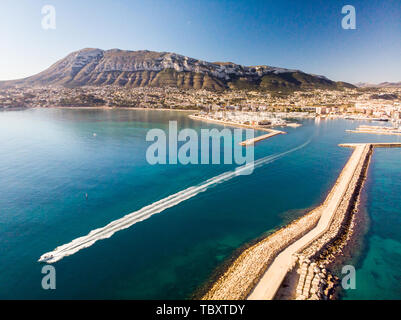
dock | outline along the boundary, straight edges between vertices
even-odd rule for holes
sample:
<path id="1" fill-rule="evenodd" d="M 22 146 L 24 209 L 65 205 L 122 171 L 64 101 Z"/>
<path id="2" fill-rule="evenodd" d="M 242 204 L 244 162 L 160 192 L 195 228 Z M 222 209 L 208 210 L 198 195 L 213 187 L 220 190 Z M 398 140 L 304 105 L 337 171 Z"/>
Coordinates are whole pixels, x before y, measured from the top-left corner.
<path id="1" fill-rule="evenodd" d="M 248 146 L 253 145 L 258 142 L 275 136 L 281 134 L 286 134 L 286 132 L 282 131 L 259 126 L 257 126 L 242 124 L 234 122 L 219 120 L 215 119 L 211 119 L 195 115 L 189 115 L 189 118 L 202 121 L 235 127 L 249 129 L 264 131 L 268 132 L 267 134 L 263 135 L 250 139 L 240 142 L 239 145 L 244 146 Z M 293 124 L 291 123 L 290 125 L 295 127 L 300 126 L 297 124 Z"/>
<path id="2" fill-rule="evenodd" d="M 401 136 L 401 129 L 392 127 L 374 126 L 361 125 L 354 130 L 346 130 L 346 132 L 355 133 L 378 134 L 376 135 L 397 135 Z"/>
<path id="3" fill-rule="evenodd" d="M 250 139 L 240 142 L 239 145 L 244 146 L 248 146 L 253 145 L 258 142 L 263 140 L 268 139 L 274 136 L 281 134 L 285 134 L 286 132 L 281 131 L 277 130 L 270 130 L 270 133 L 263 135 Z"/>
<path id="4" fill-rule="evenodd" d="M 386 143 L 371 143 L 367 144 L 370 145 L 374 148 L 397 148 L 401 147 L 401 143 L 397 142 L 388 142 L 390 143 L 384 142 Z M 363 143 L 347 143 L 345 144 L 339 144 L 340 147 L 356 148 L 357 146 L 364 145 Z"/>

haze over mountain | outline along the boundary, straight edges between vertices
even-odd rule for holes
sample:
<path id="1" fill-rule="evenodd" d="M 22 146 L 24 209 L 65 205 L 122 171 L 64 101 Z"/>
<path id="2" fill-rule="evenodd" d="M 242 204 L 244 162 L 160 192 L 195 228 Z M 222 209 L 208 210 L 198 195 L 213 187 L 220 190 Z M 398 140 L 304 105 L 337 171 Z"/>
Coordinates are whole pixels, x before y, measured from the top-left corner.
<path id="1" fill-rule="evenodd" d="M 358 87 L 365 88 L 401 88 L 401 82 L 384 82 L 379 84 L 375 84 L 359 82 L 359 83 L 354 84 Z"/>
<path id="2" fill-rule="evenodd" d="M 355 86 L 348 83 L 332 81 L 323 76 L 308 74 L 301 71 L 267 66 L 244 66 L 229 62 L 217 62 L 213 63 L 199 60 L 174 53 L 146 51 L 127 51 L 116 49 L 106 50 L 87 48 L 72 53 L 54 64 L 44 71 L 31 77 L 18 80 L 0 82 L 0 86 L 4 87 L 11 86 L 39 86 L 58 85 L 70 87 L 76 87 L 88 85 L 114 85 L 131 88 L 138 87 L 176 87 L 184 89 L 206 89 L 213 90 L 236 89 L 285 90 L 322 88 L 333 89 Z"/>

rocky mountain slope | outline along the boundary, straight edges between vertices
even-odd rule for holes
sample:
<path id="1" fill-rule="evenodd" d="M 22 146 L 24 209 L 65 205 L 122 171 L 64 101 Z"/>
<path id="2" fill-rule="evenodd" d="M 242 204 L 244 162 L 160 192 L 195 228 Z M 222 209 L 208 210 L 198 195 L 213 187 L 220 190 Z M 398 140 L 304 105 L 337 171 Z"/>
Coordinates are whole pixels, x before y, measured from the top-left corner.
<path id="1" fill-rule="evenodd" d="M 160 87 L 171 86 L 186 89 L 207 89 L 211 90 L 242 89 L 279 90 L 294 89 L 354 87 L 351 84 L 331 81 L 325 77 L 305 73 L 301 71 L 265 66 L 257 66 L 249 67 L 231 63 L 224 63 L 220 62 L 212 63 L 191 58 L 173 53 L 145 51 L 125 51 L 117 49 L 106 50 L 86 48 L 72 53 L 63 59 L 57 62 L 41 73 L 24 79 L 0 82 L 0 86 L 35 86 L 58 85 L 73 87 L 88 85 L 114 85 L 128 87 Z"/>

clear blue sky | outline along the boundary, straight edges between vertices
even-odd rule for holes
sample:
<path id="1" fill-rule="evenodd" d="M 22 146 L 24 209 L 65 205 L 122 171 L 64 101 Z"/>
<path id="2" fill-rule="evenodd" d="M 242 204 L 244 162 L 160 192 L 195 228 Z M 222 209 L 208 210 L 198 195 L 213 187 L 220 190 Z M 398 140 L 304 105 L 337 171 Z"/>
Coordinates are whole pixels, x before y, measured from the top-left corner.
<path id="1" fill-rule="evenodd" d="M 95 0 L 0 0 L 0 80 L 13 79 L 31 75 L 43 70 L 72 51 L 87 47 L 107 49 L 116 48 L 135 50 L 145 49 L 159 51 L 170 51 L 209 61 L 228 61 L 248 65 L 268 65 L 300 69 L 306 72 L 324 75 L 334 80 L 374 82 L 391 81 L 401 81 L 401 0 L 299 0 L 229 1 L 187 0 L 179 1 L 159 0 Z M 355 5 L 357 21 L 357 30 L 345 30 L 341 28 L 341 8 L 347 4 Z M 43 30 L 41 26 L 41 9 L 46 3 L 56 7 L 56 30 Z"/>

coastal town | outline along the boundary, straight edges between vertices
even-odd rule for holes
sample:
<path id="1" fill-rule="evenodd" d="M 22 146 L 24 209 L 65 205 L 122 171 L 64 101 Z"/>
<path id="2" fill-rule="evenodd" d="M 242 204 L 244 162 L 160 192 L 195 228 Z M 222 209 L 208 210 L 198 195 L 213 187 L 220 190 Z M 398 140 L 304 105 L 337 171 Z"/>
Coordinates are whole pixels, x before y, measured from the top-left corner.
<path id="1" fill-rule="evenodd" d="M 14 303 L 32 301 L 39 314 L 50 314 L 49 305 L 52 301 L 103 301 L 100 309 L 84 303 L 92 311 L 115 316 L 118 311 L 147 320 L 215 320 L 256 319 L 295 310 L 298 315 L 327 317 L 327 313 L 344 312 L 348 304 L 355 313 L 373 306 L 375 301 L 401 302 L 401 0 L 317 1 L 173 0 L 61 1 L 1 1 L 0 102 L 0 298 L 13 314 L 19 311 Z M 124 299 L 124 306 L 106 305 Z M 74 308 L 62 308 L 69 313 L 78 314 Z"/>
<path id="2" fill-rule="evenodd" d="M 398 128 L 401 124 L 401 88 L 358 88 L 338 90 L 318 89 L 303 91 L 284 92 L 237 90 L 215 91 L 206 90 L 180 89 L 172 87 L 156 88 L 149 87 L 128 89 L 116 86 L 89 86 L 77 88 L 51 86 L 49 87 L 17 87 L 5 89 L 0 89 L 0 108 L 60 107 L 116 107 L 162 109 L 196 110 L 198 116 L 222 121 L 265 126 L 280 126 L 288 123 L 285 119 L 322 117 L 329 118 L 340 118 L 367 120 L 390 121 Z"/>

